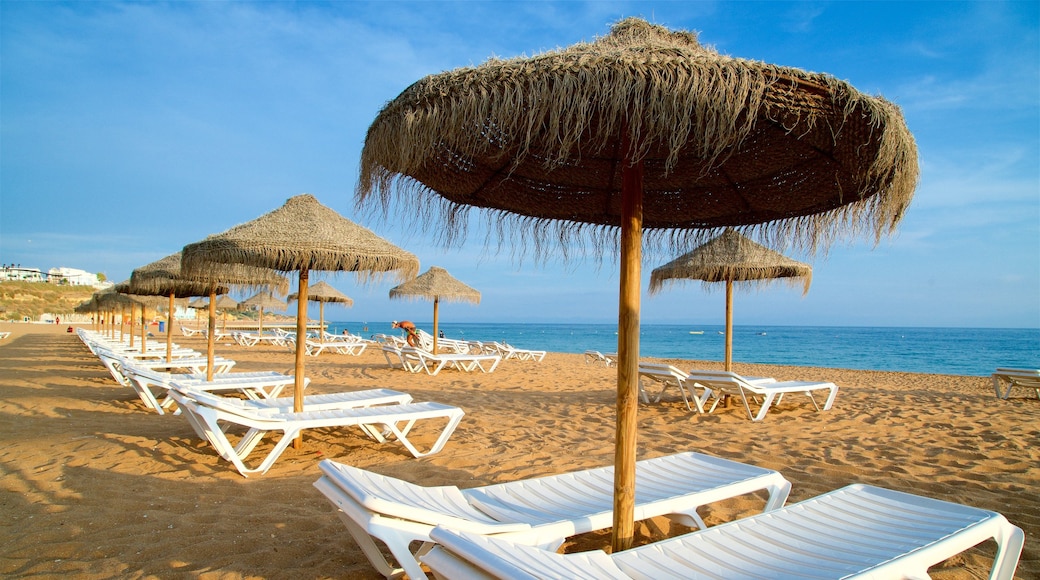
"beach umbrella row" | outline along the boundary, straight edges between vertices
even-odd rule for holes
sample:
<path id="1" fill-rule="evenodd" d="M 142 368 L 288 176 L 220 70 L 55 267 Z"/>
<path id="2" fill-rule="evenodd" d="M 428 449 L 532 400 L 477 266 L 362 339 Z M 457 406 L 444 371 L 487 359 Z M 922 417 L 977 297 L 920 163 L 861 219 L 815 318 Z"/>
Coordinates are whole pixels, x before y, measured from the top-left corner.
<path id="1" fill-rule="evenodd" d="M 206 276 L 189 276 L 183 270 L 183 254 L 179 252 L 134 270 L 131 276 L 130 283 L 134 291 L 146 294 L 168 295 L 171 306 L 175 297 L 182 297 L 208 295 L 207 380 L 212 380 L 215 341 L 217 294 L 224 296 L 231 286 L 252 286 L 273 288 L 282 293 L 287 292 L 288 281 L 273 271 L 245 266 L 231 266 L 223 268 Z M 167 348 L 167 362 L 169 362 L 172 337 L 172 307 L 168 317 Z"/>
<path id="2" fill-rule="evenodd" d="M 182 251 L 184 268 L 191 276 L 204 278 L 217 275 L 229 264 L 238 264 L 284 272 L 298 272 L 297 340 L 295 358 L 294 411 L 303 410 L 304 360 L 305 349 L 301 342 L 306 333 L 308 279 L 311 271 L 352 271 L 363 281 L 379 278 L 391 272 L 403 281 L 412 278 L 418 273 L 419 262 L 416 257 L 318 202 L 312 195 L 302 194 L 289 199 L 283 206 L 252 220 L 185 246 Z M 299 448 L 302 440 L 299 436 L 294 445 Z"/>
<path id="3" fill-rule="evenodd" d="M 386 214 L 391 206 L 454 243 L 460 240 L 467 208 L 483 208 L 502 237 L 531 241 L 538 256 L 566 250 L 574 243 L 601 252 L 619 248 L 620 267 L 613 551 L 628 549 L 633 541 L 639 346 L 640 276 L 644 235 L 676 250 L 687 250 L 729 227 L 757 232 L 777 247 L 794 244 L 811 250 L 827 246 L 834 238 L 866 231 L 876 238 L 893 230 L 910 202 L 918 179 L 917 148 L 898 108 L 882 98 L 867 96 L 835 77 L 721 55 L 699 43 L 695 33 L 669 30 L 634 17 L 618 22 L 606 37 L 527 58 L 499 59 L 421 78 L 382 108 L 366 134 L 356 198 L 359 206 L 378 204 Z"/>

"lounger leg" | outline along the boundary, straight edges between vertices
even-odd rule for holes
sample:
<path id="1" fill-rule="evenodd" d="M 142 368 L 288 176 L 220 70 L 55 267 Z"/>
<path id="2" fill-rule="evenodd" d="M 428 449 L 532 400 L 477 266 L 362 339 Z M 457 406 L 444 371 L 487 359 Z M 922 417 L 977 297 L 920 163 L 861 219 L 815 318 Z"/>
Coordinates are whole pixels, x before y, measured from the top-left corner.
<path id="1" fill-rule="evenodd" d="M 428 542 L 428 527 L 401 521 L 392 522 L 397 525 L 417 528 L 414 533 L 381 524 L 381 517 L 367 512 L 356 505 L 342 498 L 337 486 L 329 482 L 323 477 L 313 484 L 320 490 L 340 509 L 339 516 L 356 542 L 376 570 L 386 578 L 400 577 L 402 571 L 408 574 L 410 579 L 423 580 L 427 579 L 414 555 L 410 552 L 409 547 L 414 540 Z M 385 557 L 373 538 L 377 538 L 384 543 L 401 568 L 394 567 Z"/>
<path id="2" fill-rule="evenodd" d="M 414 421 L 410 421 L 405 430 L 401 431 L 394 425 L 388 425 L 397 440 L 416 458 L 434 454 L 442 450 L 448 440 L 460 422 L 463 415 L 461 412 L 456 412 L 446 417 L 448 421 L 437 440 L 429 451 L 421 452 L 407 439 L 406 435 Z"/>
<path id="3" fill-rule="evenodd" d="M 990 580 L 1012 580 L 1019 561 L 1024 542 L 1024 533 L 1020 528 L 1007 524 L 1001 528 L 994 538 L 997 543 L 997 552 L 995 556 L 990 576 Z"/>

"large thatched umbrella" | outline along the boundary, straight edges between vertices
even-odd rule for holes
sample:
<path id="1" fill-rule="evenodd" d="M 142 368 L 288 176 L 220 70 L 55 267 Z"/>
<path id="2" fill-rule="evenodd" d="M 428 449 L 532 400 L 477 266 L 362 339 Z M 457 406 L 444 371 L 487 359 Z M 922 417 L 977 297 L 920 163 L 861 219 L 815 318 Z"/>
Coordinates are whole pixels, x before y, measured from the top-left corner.
<path id="1" fill-rule="evenodd" d="M 767 283 L 781 279 L 794 283 L 801 279 L 803 283 L 803 295 L 808 292 L 812 279 L 812 266 L 790 259 L 777 252 L 755 242 L 732 229 L 727 231 L 699 247 L 652 271 L 649 288 L 651 296 L 661 290 L 666 283 L 688 280 L 701 280 L 706 285 L 724 281 L 726 285 L 725 336 L 725 371 L 732 371 L 732 303 L 734 283 Z"/>
<path id="2" fill-rule="evenodd" d="M 319 331 L 323 333 L 325 328 L 324 321 L 324 305 L 329 302 L 341 303 L 348 307 L 352 307 L 353 303 L 352 299 L 335 288 L 323 281 L 320 281 L 311 285 L 307 291 L 307 300 L 319 303 Z M 287 298 L 288 301 L 296 301 L 299 297 L 299 293 L 292 293 Z"/>
<path id="3" fill-rule="evenodd" d="M 479 304 L 481 297 L 480 292 L 466 285 L 455 278 L 443 268 L 434 266 L 421 275 L 390 290 L 389 296 L 393 299 L 397 298 L 412 299 L 425 298 L 433 300 L 433 352 L 436 353 L 439 334 L 438 329 L 439 304 L 440 300 L 459 302 L 463 301 Z"/>
<path id="4" fill-rule="evenodd" d="M 283 206 L 256 219 L 183 247 L 183 268 L 198 274 L 217 271 L 229 263 L 243 264 L 285 272 L 298 271 L 299 279 L 294 406 L 295 411 L 302 411 L 305 349 L 301 343 L 306 334 L 306 312 L 309 271 L 347 271 L 355 273 L 364 280 L 394 272 L 403 280 L 414 277 L 420 266 L 416 257 L 319 203 L 312 195 L 304 194 L 289 199 Z"/>
<path id="5" fill-rule="evenodd" d="M 265 309 L 270 309 L 285 310 L 287 303 L 274 297 L 272 293 L 267 291 L 262 291 L 240 302 L 238 307 L 247 309 L 251 308 L 258 309 L 259 313 L 258 322 L 258 332 L 263 332 L 263 318 Z"/>
<path id="6" fill-rule="evenodd" d="M 170 362 L 172 342 L 172 320 L 175 297 L 209 296 L 209 304 L 200 298 L 188 305 L 197 311 L 203 308 L 209 308 L 209 323 L 207 341 L 207 379 L 212 381 L 212 371 L 215 346 L 216 296 L 227 294 L 230 286 L 261 286 L 275 289 L 283 294 L 287 289 L 288 281 L 273 271 L 242 266 L 227 267 L 207 277 L 189 278 L 182 273 L 181 253 L 177 252 L 133 271 L 131 277 L 131 287 L 140 294 L 168 296 L 169 306 L 167 329 L 167 362 Z"/>
<path id="7" fill-rule="evenodd" d="M 618 417 L 615 460 L 614 550 L 629 548 L 633 534 L 640 280 L 643 234 L 675 251 L 702 243 L 728 226 L 756 231 L 775 248 L 792 243 L 808 250 L 826 246 L 836 236 L 867 230 L 877 237 L 894 229 L 912 197 L 918 174 L 916 146 L 897 107 L 880 98 L 866 96 L 832 76 L 723 56 L 699 44 L 694 33 L 674 32 L 638 19 L 625 19 L 601 39 L 529 58 L 496 60 L 419 79 L 383 108 L 368 131 L 362 157 L 357 202 L 378 198 L 386 211 L 394 194 L 408 202 L 396 206 L 450 241 L 460 241 L 468 207 L 486 208 L 502 240 L 518 229 L 541 256 L 580 240 L 583 248 L 619 248 L 621 265 L 619 306 Z"/>

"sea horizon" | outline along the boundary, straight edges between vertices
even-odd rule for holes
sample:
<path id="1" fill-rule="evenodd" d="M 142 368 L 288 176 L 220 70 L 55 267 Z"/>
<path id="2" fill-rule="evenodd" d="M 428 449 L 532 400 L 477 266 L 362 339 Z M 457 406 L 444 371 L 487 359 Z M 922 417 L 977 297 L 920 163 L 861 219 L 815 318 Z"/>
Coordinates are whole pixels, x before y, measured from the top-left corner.
<path id="1" fill-rule="evenodd" d="M 1040 368 L 1040 328 L 842 326 L 742 325 L 733 327 L 733 359 L 735 363 L 770 364 L 865 370 L 977 376 L 988 376 L 998 367 Z M 441 320 L 438 327 L 448 338 L 506 342 L 521 348 L 580 354 L 587 350 L 614 352 L 617 348 L 617 323 L 576 323 L 456 322 Z M 676 324 L 642 323 L 640 335 L 640 356 L 644 358 L 674 358 L 721 362 L 724 357 L 724 326 L 716 324 Z M 330 332 L 340 333 L 344 329 L 368 337 L 373 334 L 395 334 L 401 332 L 391 328 L 391 321 L 327 321 Z M 413 320 L 419 328 L 432 333 L 432 321 Z"/>

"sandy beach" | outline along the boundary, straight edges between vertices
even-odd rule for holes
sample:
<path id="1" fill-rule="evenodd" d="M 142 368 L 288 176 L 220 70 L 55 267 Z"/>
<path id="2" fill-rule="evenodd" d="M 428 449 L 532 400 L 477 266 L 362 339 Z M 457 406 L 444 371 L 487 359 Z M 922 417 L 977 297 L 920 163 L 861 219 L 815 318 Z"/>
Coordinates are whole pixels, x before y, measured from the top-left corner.
<path id="1" fill-rule="evenodd" d="M 585 365 L 581 355 L 551 353 L 541 362 L 504 361 L 491 375 L 447 370 L 433 377 L 389 369 L 380 351 L 371 348 L 359 357 L 329 354 L 307 359 L 310 394 L 383 387 L 406 391 L 418 401 L 438 401 L 462 407 L 467 415 L 441 453 L 415 460 L 397 443 L 376 444 L 355 429 L 307 432 L 303 450 L 288 449 L 266 475 L 244 478 L 193 433 L 185 418 L 148 412 L 133 391 L 115 383 L 104 367 L 65 326 L 0 323 L 13 336 L 0 340 L 0 454 L 3 490 L 0 576 L 42 578 L 379 578 L 326 500 L 311 484 L 319 477 L 318 460 L 328 458 L 425 485 L 475 486 L 610 464 L 613 460 L 615 369 Z M 1020 389 L 1008 402 L 995 399 L 989 378 L 737 364 L 742 374 L 834 382 L 841 387 L 833 410 L 818 414 L 804 397 L 791 397 L 759 423 L 752 423 L 737 405 L 702 416 L 687 412 L 677 397 L 639 407 L 639 458 L 693 450 L 778 470 L 793 483 L 791 503 L 858 481 L 997 511 L 1026 532 L 1026 542 L 1016 578 L 1040 578 L 1040 401 Z M 239 362 L 235 370 L 291 370 L 292 354 L 274 346 L 244 347 L 221 342 L 216 353 Z M 935 579 L 984 578 L 995 548 L 987 542 L 930 570 Z M 753 498 L 721 503 L 704 512 L 709 525 L 730 520 L 762 508 Z M 686 531 L 662 518 L 636 526 L 639 543 Z M 563 548 L 567 551 L 604 547 L 610 534 L 601 532 L 572 539 Z M 682 368 L 722 368 L 719 362 L 665 360 Z M 204 340 L 177 336 L 176 343 L 204 351 Z M 430 442 L 435 434 L 417 431 L 417 442 Z"/>

